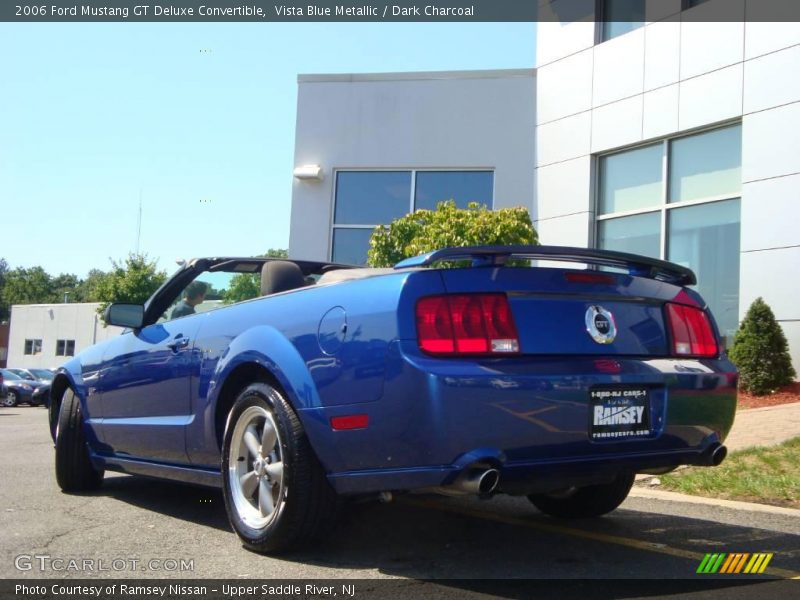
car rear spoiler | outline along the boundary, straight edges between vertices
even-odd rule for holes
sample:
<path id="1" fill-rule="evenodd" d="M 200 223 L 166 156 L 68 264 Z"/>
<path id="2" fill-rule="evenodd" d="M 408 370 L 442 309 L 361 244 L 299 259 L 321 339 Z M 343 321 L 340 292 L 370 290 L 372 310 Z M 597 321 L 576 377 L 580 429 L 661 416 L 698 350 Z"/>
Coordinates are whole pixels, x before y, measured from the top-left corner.
<path id="1" fill-rule="evenodd" d="M 502 266 L 510 259 L 562 261 L 617 268 L 625 270 L 632 276 L 645 277 L 678 285 L 695 285 L 697 281 L 695 274 L 691 269 L 666 261 L 617 251 L 560 246 L 539 246 L 512 245 L 508 246 L 476 246 L 456 248 L 446 248 L 403 260 L 395 265 L 395 269 L 428 266 L 443 261 L 471 260 L 474 267 L 487 266 Z"/>

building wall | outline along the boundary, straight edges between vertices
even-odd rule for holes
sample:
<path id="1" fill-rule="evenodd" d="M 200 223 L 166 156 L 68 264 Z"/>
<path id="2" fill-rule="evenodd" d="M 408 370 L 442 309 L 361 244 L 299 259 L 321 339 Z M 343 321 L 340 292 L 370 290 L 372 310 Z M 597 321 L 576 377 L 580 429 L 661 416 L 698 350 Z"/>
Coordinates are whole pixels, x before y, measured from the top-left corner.
<path id="1" fill-rule="evenodd" d="M 75 340 L 75 354 L 93 344 L 118 335 L 123 329 L 118 327 L 104 327 L 97 313 L 98 303 L 70 303 L 72 304 L 16 305 L 11 307 L 8 366 L 16 368 L 55 368 L 71 358 L 56 355 L 57 340 Z M 42 339 L 42 349 L 40 353 L 29 355 L 24 354 L 26 339 Z"/>
<path id="2" fill-rule="evenodd" d="M 340 169 L 430 169 L 494 169 L 494 208 L 524 205 L 531 208 L 534 190 L 534 169 L 535 74 L 533 70 L 354 75 L 299 75 L 295 165 L 317 164 L 323 168 L 324 178 L 321 182 L 294 179 L 291 216 L 290 255 L 298 259 L 325 260 L 329 258 L 333 212 L 335 170 Z"/>
<path id="3" fill-rule="evenodd" d="M 800 373 L 800 293 L 800 229 L 796 225 L 800 207 L 800 39 L 800 23 L 744 23 L 744 11 L 751 0 L 713 0 L 692 10 L 711 10 L 715 2 L 726 1 L 742 12 L 742 22 L 710 23 L 696 22 L 697 14 L 679 13 L 680 1 L 659 3 L 664 20 L 649 22 L 645 26 L 600 44 L 595 44 L 594 0 L 556 0 L 547 7 L 551 12 L 585 20 L 539 22 L 537 42 L 537 226 L 542 242 L 585 246 L 593 244 L 595 155 L 717 124 L 740 121 L 742 125 L 741 249 L 739 309 L 740 319 L 756 296 L 762 296 L 774 311 L 788 336 L 795 366 Z"/>

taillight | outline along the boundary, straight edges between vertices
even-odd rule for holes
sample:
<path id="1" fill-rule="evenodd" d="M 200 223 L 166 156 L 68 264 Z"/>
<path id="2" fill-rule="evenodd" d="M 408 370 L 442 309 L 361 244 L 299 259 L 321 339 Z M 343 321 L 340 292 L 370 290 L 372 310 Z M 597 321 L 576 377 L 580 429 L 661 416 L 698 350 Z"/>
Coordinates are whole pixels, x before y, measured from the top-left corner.
<path id="1" fill-rule="evenodd" d="M 425 297 L 419 300 L 416 307 L 416 317 L 418 342 L 421 349 L 429 354 L 446 355 L 511 354 L 519 352 L 519 339 L 507 297 L 503 294 L 456 294 Z"/>
<path id="2" fill-rule="evenodd" d="M 674 355 L 689 357 L 714 357 L 718 355 L 719 351 L 716 339 L 707 314 L 702 309 L 694 307 L 671 303 L 667 303 L 666 306 L 668 322 L 672 339 L 672 350 Z"/>

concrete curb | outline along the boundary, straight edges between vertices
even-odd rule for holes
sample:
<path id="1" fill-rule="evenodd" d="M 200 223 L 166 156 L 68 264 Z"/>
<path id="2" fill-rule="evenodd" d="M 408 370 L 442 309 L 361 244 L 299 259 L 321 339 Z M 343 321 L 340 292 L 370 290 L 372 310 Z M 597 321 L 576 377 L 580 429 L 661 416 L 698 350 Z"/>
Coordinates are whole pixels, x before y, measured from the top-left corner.
<path id="1" fill-rule="evenodd" d="M 787 508 L 755 503 L 694 496 L 668 491 L 634 487 L 629 494 L 630 497 L 661 500 L 691 504 L 711 506 L 736 510 L 790 516 L 800 519 L 800 509 Z"/>

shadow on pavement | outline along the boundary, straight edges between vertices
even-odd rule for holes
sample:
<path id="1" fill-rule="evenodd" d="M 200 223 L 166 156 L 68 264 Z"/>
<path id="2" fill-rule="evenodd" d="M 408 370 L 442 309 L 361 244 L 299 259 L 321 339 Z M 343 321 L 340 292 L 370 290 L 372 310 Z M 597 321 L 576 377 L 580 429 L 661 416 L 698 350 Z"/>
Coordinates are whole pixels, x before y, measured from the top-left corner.
<path id="1" fill-rule="evenodd" d="M 426 580 L 448 578 L 460 581 L 434 583 L 486 593 L 520 597 L 523 587 L 512 579 L 602 579 L 693 580 L 696 584 L 736 588 L 745 583 L 750 587 L 763 576 L 728 575 L 712 581 L 713 576 L 699 576 L 695 573 L 703 554 L 718 552 L 775 552 L 771 567 L 800 571 L 800 544 L 797 536 L 768 530 L 722 524 L 713 521 L 625 510 L 619 510 L 605 518 L 563 522 L 540 514 L 524 499 L 506 498 L 491 501 L 410 496 L 390 504 L 352 503 L 345 508 L 332 535 L 304 550 L 279 556 L 281 560 L 330 568 L 376 570 L 384 575 Z M 110 476 L 100 494 L 125 503 L 207 527 L 230 531 L 220 491 L 128 476 Z M 659 594 L 666 592 L 662 586 L 657 586 Z"/>

